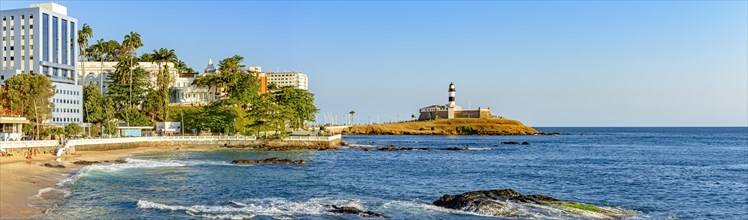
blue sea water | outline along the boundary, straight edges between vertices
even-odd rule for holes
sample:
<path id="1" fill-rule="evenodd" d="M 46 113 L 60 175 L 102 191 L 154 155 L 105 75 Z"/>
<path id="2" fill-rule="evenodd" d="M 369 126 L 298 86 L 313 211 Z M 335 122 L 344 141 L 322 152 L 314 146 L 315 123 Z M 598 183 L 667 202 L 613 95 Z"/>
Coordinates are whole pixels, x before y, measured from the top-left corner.
<path id="1" fill-rule="evenodd" d="M 444 194 L 454 194 L 477 190 L 511 188 L 525 194 L 544 194 L 561 199 L 634 210 L 636 219 L 662 219 L 676 217 L 682 219 L 748 219 L 748 127 L 734 128 L 539 128 L 547 132 L 560 132 L 565 135 L 543 136 L 344 136 L 344 141 L 354 146 L 373 147 L 387 146 L 444 148 L 449 147 L 470 147 L 468 151 L 364 151 L 355 147 L 333 151 L 270 151 L 229 149 L 203 152 L 179 151 L 141 154 L 130 157 L 127 164 L 95 165 L 84 168 L 59 184 L 65 194 L 40 218 L 73 219 L 188 219 L 211 218 L 296 219 L 366 219 L 359 216 L 329 213 L 324 205 L 352 206 L 382 213 L 397 219 L 502 219 L 435 207 L 429 204 Z M 273 157 L 307 161 L 305 165 L 233 165 L 228 162 L 237 159 L 259 159 Z M 531 145 L 502 145 L 502 141 L 529 141 Z M 536 218 L 563 217 L 539 214 Z M 39 192 L 42 198 L 51 192 Z"/>

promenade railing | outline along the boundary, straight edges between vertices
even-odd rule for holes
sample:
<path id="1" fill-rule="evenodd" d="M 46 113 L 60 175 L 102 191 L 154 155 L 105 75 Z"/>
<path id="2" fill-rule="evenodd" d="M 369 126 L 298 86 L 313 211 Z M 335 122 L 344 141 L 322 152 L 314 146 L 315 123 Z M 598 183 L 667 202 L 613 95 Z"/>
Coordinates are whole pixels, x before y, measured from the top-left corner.
<path id="1" fill-rule="evenodd" d="M 285 141 L 330 141 L 343 138 L 342 137 L 342 136 L 338 134 L 339 135 L 327 136 L 293 136 L 282 139 Z"/>
<path id="2" fill-rule="evenodd" d="M 144 142 L 175 141 L 253 141 L 258 139 L 253 136 L 157 136 L 155 137 L 135 137 L 113 138 L 85 139 L 77 139 L 69 140 L 65 143 L 65 147 L 86 145 L 109 144 Z M 39 141 L 0 141 L 0 149 L 20 148 L 41 147 L 52 147 L 59 146 L 59 140 L 43 140 Z M 284 141 L 330 141 L 343 138 L 341 135 L 334 135 L 332 136 L 295 136 L 284 138 Z"/>

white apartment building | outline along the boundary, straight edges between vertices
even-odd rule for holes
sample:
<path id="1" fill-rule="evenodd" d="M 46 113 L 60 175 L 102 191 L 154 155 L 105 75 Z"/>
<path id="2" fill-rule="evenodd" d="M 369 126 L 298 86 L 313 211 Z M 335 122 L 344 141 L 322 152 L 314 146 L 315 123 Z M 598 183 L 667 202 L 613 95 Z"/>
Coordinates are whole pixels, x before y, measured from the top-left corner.
<path id="1" fill-rule="evenodd" d="M 170 103 L 175 105 L 190 104 L 202 105 L 210 102 L 211 93 L 205 88 L 198 88 L 191 85 L 196 76 L 190 75 L 184 75 L 178 74 L 174 64 L 168 62 L 169 71 L 171 76 L 170 89 L 174 91 L 170 93 Z M 96 85 L 102 93 L 107 93 L 108 89 L 108 76 L 113 73 L 116 69 L 117 62 L 85 61 L 87 62 L 79 62 L 77 66 L 79 74 L 83 72 L 83 66 L 85 66 L 86 76 L 86 83 Z M 149 72 L 151 77 L 151 83 L 154 88 L 157 86 L 157 76 L 159 69 L 159 64 L 152 62 L 138 62 L 138 66 Z"/>
<path id="2" fill-rule="evenodd" d="M 176 78 L 171 88 L 174 90 L 174 94 L 170 94 L 170 105 L 207 105 L 212 101 L 214 97 L 214 93 L 207 88 L 200 88 L 191 84 L 199 74 L 192 75 L 190 74 L 188 75 L 181 75 Z"/>
<path id="3" fill-rule="evenodd" d="M 49 77 L 56 88 L 56 94 L 52 97 L 52 101 L 55 105 L 51 122 L 62 126 L 72 123 L 82 123 L 82 92 L 76 73 L 76 58 L 78 54 L 77 43 L 77 19 L 67 16 L 67 8 L 54 3 L 43 3 L 41 4 L 31 4 L 29 8 L 1 10 L 0 14 L 2 30 L 1 34 L 2 38 L 0 52 L 0 84 L 13 75 L 25 73 L 32 74 L 43 74 Z"/>
<path id="4" fill-rule="evenodd" d="M 94 85 L 98 86 L 103 93 L 107 93 L 108 75 L 113 73 L 116 69 L 117 62 L 86 61 L 87 62 L 78 62 L 76 72 L 78 73 L 83 73 L 83 66 L 85 66 L 86 73 L 86 83 L 89 84 L 93 83 Z M 159 67 L 158 63 L 152 62 L 138 62 L 138 66 L 150 73 L 151 83 L 154 87 L 157 85 L 157 75 L 159 71 Z M 173 63 L 167 63 L 172 80 L 178 77 L 177 70 Z M 79 74 L 79 77 L 83 77 Z"/>
<path id="5" fill-rule="evenodd" d="M 299 72 L 281 72 L 277 73 L 269 72 L 265 74 L 267 77 L 267 85 L 274 84 L 279 87 L 288 86 L 293 86 L 301 89 L 308 90 L 308 78 L 306 74 Z"/>

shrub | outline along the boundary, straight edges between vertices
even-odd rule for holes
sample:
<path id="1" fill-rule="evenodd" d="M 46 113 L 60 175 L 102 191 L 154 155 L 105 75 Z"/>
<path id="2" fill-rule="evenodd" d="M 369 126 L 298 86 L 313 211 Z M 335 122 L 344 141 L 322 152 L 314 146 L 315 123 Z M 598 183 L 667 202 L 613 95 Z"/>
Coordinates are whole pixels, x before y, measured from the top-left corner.
<path id="1" fill-rule="evenodd" d="M 456 128 L 456 130 L 458 133 L 469 134 L 476 134 L 480 132 L 479 129 L 474 128 L 470 126 L 460 126 Z"/>

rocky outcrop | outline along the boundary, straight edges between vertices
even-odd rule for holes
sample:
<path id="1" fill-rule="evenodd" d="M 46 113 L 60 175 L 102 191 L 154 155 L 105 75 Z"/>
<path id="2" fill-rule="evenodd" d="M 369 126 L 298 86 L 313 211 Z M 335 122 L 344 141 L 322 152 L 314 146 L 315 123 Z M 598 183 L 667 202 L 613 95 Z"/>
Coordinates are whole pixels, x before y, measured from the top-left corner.
<path id="1" fill-rule="evenodd" d="M 92 161 L 81 160 L 73 162 L 73 164 L 80 165 L 88 165 L 102 163 L 98 161 Z"/>
<path id="2" fill-rule="evenodd" d="M 54 165 L 49 163 L 45 163 L 43 166 L 51 168 L 67 168 L 63 165 L 59 164 Z"/>
<path id="3" fill-rule="evenodd" d="M 106 163 L 117 163 L 119 164 L 126 163 L 128 162 L 122 159 L 116 159 L 118 160 L 110 161 L 107 160 L 103 161 L 91 161 L 81 160 L 73 162 L 73 164 L 78 165 L 88 165 Z"/>
<path id="4" fill-rule="evenodd" d="M 273 157 L 274 158 L 270 158 L 258 160 L 234 160 L 230 163 L 235 164 L 305 164 L 305 160 L 296 160 L 296 161 L 285 159 L 281 159 Z"/>
<path id="5" fill-rule="evenodd" d="M 334 213 L 352 214 L 357 215 L 364 217 L 368 217 L 387 218 L 391 218 L 391 217 L 383 215 L 383 214 L 370 211 L 366 211 L 353 207 L 340 207 L 333 205 L 326 205 L 327 208 L 331 208 L 332 209 L 328 211 Z"/>
<path id="6" fill-rule="evenodd" d="M 463 148 L 458 147 L 438 148 L 423 148 L 403 147 L 397 147 L 390 146 L 386 147 L 382 147 L 377 150 L 382 151 L 403 151 L 422 150 L 449 150 L 453 151 L 462 150 L 468 150 L 470 149 L 465 147 Z"/>
<path id="7" fill-rule="evenodd" d="M 498 190 L 474 191 L 456 195 L 445 195 L 433 202 L 433 205 L 446 208 L 459 210 L 494 216 L 518 218 L 537 218 L 545 213 L 554 213 L 561 216 L 545 216 L 539 218 L 568 218 L 616 219 L 629 217 L 633 216 L 635 212 L 631 210 L 591 205 L 589 204 L 560 200 L 549 196 L 537 194 L 533 195 L 524 195 L 511 189 L 500 189 Z"/>
<path id="8" fill-rule="evenodd" d="M 528 142 L 520 142 L 522 143 L 515 141 L 509 141 L 505 142 L 501 142 L 501 144 L 512 145 L 530 145 L 530 143 Z"/>

